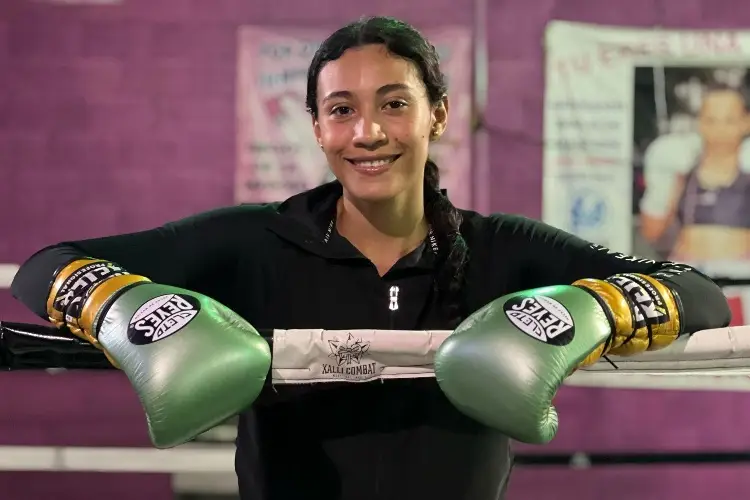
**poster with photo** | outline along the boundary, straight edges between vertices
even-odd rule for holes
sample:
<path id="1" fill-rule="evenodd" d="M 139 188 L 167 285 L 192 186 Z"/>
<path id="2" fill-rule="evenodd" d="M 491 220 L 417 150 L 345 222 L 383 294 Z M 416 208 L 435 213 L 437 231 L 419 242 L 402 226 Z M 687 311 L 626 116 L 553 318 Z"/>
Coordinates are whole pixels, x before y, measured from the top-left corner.
<path id="1" fill-rule="evenodd" d="M 329 33 L 327 29 L 242 26 L 238 33 L 237 130 L 237 162 L 235 180 L 235 202 L 280 202 L 290 196 L 334 179 L 325 158 L 318 146 L 313 133 L 311 118 L 305 108 L 306 81 L 308 66 L 319 44 Z M 441 188 L 446 189 L 453 203 L 460 208 L 471 208 L 472 44 L 472 30 L 462 27 L 445 27 L 424 32 L 440 53 L 442 68 L 449 86 L 450 112 L 449 125 L 443 137 L 431 146 L 430 155 L 441 169 Z"/>
<path id="2" fill-rule="evenodd" d="M 651 258 L 689 263 L 715 277 L 750 279 L 750 70 L 750 32 L 634 30 L 555 21 L 548 28 L 546 42 L 547 57 L 544 132 L 543 216 L 545 221 L 587 239 L 625 253 Z"/>

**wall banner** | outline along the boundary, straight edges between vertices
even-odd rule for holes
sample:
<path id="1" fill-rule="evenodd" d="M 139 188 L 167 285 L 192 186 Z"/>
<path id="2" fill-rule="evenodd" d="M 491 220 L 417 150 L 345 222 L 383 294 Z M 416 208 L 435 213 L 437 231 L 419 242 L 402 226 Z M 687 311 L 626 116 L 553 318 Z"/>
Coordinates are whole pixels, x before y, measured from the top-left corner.
<path id="1" fill-rule="evenodd" d="M 543 220 L 594 242 L 628 254 L 689 263 L 716 277 L 750 278 L 750 48 L 750 31 L 675 31 L 655 29 L 628 29 L 555 21 L 546 30 L 546 76 L 544 132 Z"/>

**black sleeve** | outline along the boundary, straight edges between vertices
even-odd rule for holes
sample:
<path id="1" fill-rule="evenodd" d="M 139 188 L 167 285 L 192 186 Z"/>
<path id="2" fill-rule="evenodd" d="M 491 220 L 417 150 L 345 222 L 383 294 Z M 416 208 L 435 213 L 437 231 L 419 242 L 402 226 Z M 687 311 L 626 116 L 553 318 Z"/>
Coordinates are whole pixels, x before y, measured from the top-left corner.
<path id="1" fill-rule="evenodd" d="M 629 256 L 591 243 L 573 235 L 540 222 L 518 216 L 496 215 L 494 219 L 496 245 L 511 245 L 514 253 L 523 264 L 524 289 L 529 289 L 546 286 L 569 284 L 584 278 L 603 279 L 622 273 L 638 273 L 654 277 L 671 289 L 679 302 L 682 315 L 683 333 L 691 333 L 706 329 L 727 327 L 731 320 L 731 311 L 722 290 L 706 275 L 687 265 L 664 261 L 657 261 Z"/>
<path id="2" fill-rule="evenodd" d="M 23 263 L 16 275 L 11 286 L 12 295 L 41 318 L 47 320 L 46 301 L 54 274 L 63 266 L 76 258 L 88 257 L 112 261 L 130 273 L 144 276 L 157 283 L 181 287 L 201 293 L 225 303 L 226 283 L 221 277 L 233 276 L 232 270 L 239 248 L 243 247 L 241 239 L 255 233 L 253 227 L 260 219 L 257 215 L 263 207 L 251 204 L 214 210 L 169 223 L 157 228 L 138 232 L 77 241 L 62 242 L 40 250 Z"/>

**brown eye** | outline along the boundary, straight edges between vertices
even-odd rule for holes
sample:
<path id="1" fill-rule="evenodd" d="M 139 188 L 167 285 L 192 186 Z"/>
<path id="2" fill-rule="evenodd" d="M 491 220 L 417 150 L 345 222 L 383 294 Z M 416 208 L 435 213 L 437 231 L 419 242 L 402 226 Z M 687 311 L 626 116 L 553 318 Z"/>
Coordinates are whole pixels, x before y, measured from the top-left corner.
<path id="1" fill-rule="evenodd" d="M 346 116 L 351 113 L 351 108 L 350 108 L 346 106 L 336 106 L 338 107 L 334 107 L 331 111 L 331 115 L 340 116 Z"/>
<path id="2" fill-rule="evenodd" d="M 406 103 L 399 101 L 391 101 L 386 104 L 386 108 L 396 110 L 396 109 L 400 109 L 406 106 Z"/>

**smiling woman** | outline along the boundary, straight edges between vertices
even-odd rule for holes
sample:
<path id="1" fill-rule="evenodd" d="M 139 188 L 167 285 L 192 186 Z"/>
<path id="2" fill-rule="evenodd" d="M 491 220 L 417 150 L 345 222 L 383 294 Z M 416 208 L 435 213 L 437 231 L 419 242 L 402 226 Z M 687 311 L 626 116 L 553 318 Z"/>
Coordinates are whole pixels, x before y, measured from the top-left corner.
<path id="1" fill-rule="evenodd" d="M 337 211 L 337 229 L 384 274 L 402 257 L 416 248 L 428 233 L 428 220 L 435 248 L 442 248 L 443 265 L 437 283 L 439 292 L 453 317 L 458 319 L 460 301 L 453 297 L 460 291 L 467 254 L 465 243 L 460 233 L 461 214 L 440 190 L 439 168 L 428 156 L 430 142 L 439 139 L 447 128 L 449 103 L 445 78 L 440 69 L 437 51 L 420 33 L 407 24 L 388 18 L 369 18 L 339 29 L 325 41 L 312 60 L 308 74 L 306 105 L 312 116 L 315 135 L 328 160 L 331 169 L 344 189 Z M 398 245 L 387 244 L 394 236 L 400 240 Z"/>
<path id="2" fill-rule="evenodd" d="M 509 214 L 484 215 L 454 207 L 440 187 L 438 166 L 428 156 L 431 142 L 444 134 L 449 118 L 449 98 L 435 49 L 415 28 L 395 19 L 376 17 L 352 22 L 332 34 L 318 49 L 309 67 L 306 102 L 316 138 L 337 180 L 274 203 L 252 203 L 216 209 L 141 232 L 50 245 L 25 261 L 13 282 L 12 293 L 41 317 L 74 326 L 96 342 L 98 333 L 80 318 L 99 318 L 93 295 L 115 305 L 144 287 L 171 286 L 222 304 L 258 330 L 289 331 L 286 343 L 274 344 L 271 375 L 266 368 L 268 346 L 235 347 L 236 332 L 217 314 L 201 315 L 183 331 L 159 340 L 159 355 L 141 363 L 138 353 L 151 353 L 127 336 L 131 315 L 103 320 L 116 344 L 123 370 L 154 370 L 129 379 L 164 384 L 152 390 L 136 386 L 153 401 L 171 401 L 158 412 L 176 428 L 186 421 L 206 424 L 215 407 L 255 390 L 260 379 L 270 382 L 252 394 L 252 404 L 233 407 L 239 415 L 235 464 L 241 499 L 318 498 L 333 500 L 401 500 L 412 499 L 501 500 L 505 496 L 512 463 L 510 439 L 548 439 L 555 427 L 549 392 L 584 359 L 594 363 L 602 354 L 632 354 L 671 342 L 681 334 L 725 326 L 730 319 L 726 300 L 717 285 L 688 267 L 625 256 L 530 219 Z M 377 364 L 379 348 L 354 334 L 353 330 L 387 331 L 385 347 L 403 360 L 410 332 L 449 331 L 452 347 L 434 356 L 434 377 L 387 378 Z M 274 384 L 274 374 L 288 366 L 278 348 L 285 344 L 312 355 L 305 372 L 326 383 Z M 543 298 L 561 285 L 575 284 L 576 301 L 566 306 Z M 225 361 L 253 366 L 253 374 L 227 383 Z M 82 268 L 102 270 L 91 279 L 67 280 Z M 118 280 L 145 284 L 109 295 Z M 321 331 L 350 332 L 333 338 L 321 350 Z M 542 297 L 518 305 L 520 293 Z M 195 393 L 208 395 L 211 404 L 202 403 Z M 576 341 L 577 349 L 558 349 Z"/>

